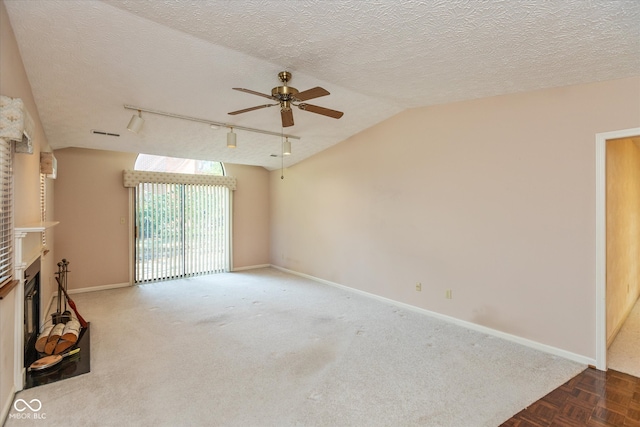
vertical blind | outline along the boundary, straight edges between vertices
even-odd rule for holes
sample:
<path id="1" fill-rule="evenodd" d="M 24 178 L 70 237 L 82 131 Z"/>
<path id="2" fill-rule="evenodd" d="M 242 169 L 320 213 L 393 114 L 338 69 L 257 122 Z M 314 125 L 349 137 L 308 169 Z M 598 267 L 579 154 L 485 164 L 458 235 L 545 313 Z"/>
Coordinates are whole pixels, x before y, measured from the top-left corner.
<path id="1" fill-rule="evenodd" d="M 196 185 L 184 185 L 185 199 L 184 207 L 185 211 L 185 275 L 189 275 L 224 272 L 229 270 L 229 226 L 228 222 L 229 214 L 229 190 L 226 186 Z"/>
<path id="2" fill-rule="evenodd" d="M 0 138 L 0 242 L 0 286 L 12 279 L 13 273 L 13 177 L 12 169 L 13 147 L 13 143 Z"/>
<path id="3" fill-rule="evenodd" d="M 185 184 L 141 182 L 136 185 L 135 199 L 136 208 L 136 236 L 135 245 L 136 257 L 135 274 L 137 283 L 228 271 L 230 266 L 230 190 L 227 186 L 219 185 Z"/>

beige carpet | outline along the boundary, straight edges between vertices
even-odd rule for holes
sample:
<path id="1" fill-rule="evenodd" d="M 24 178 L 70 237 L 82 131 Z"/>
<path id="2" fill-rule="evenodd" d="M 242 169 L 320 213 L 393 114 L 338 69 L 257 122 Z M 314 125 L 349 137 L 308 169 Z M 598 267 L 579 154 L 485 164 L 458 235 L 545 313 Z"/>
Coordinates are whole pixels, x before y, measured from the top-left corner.
<path id="1" fill-rule="evenodd" d="M 607 352 L 607 364 L 609 368 L 635 376 L 640 378 L 640 298 L 635 304 L 627 319 L 613 342 Z"/>
<path id="2" fill-rule="evenodd" d="M 583 370 L 585 366 L 369 298 L 270 269 L 216 275 L 73 296 L 82 315 L 91 322 L 91 373 L 71 379 L 23 391 L 16 398 L 41 400 L 45 421 L 8 419 L 7 427 L 26 425 L 69 426 L 414 426 L 496 426 Z"/>

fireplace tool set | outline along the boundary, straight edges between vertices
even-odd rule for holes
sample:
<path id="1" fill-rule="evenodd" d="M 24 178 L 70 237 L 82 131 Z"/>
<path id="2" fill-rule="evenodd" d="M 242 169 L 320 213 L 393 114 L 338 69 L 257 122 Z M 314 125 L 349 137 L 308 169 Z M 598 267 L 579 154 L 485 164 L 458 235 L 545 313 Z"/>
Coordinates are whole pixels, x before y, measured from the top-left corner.
<path id="1" fill-rule="evenodd" d="M 57 306 L 57 311 L 51 314 L 53 324 L 63 323 L 66 324 L 72 317 L 71 313 L 67 308 L 67 301 L 63 297 L 63 290 L 66 291 L 68 286 L 67 281 L 67 273 L 69 272 L 68 267 L 69 263 L 66 259 L 62 259 L 62 261 L 57 263 L 58 269 L 59 272 L 55 273 L 58 285 Z M 64 307 L 64 311 L 62 311 L 63 305 Z"/>
<path id="2" fill-rule="evenodd" d="M 43 329 L 36 341 L 35 348 L 41 354 L 47 355 L 37 360 L 30 366 L 29 370 L 34 371 L 43 370 L 59 363 L 64 357 L 69 356 L 78 352 L 79 348 L 73 349 L 79 339 L 80 331 L 88 325 L 84 319 L 78 312 L 75 303 L 69 296 L 67 289 L 67 275 L 69 272 L 68 267 L 69 263 L 66 259 L 62 259 L 62 261 L 57 264 L 58 268 L 55 279 L 58 285 L 57 311 L 51 314 L 52 324 Z M 68 306 L 74 312 L 68 311 Z"/>

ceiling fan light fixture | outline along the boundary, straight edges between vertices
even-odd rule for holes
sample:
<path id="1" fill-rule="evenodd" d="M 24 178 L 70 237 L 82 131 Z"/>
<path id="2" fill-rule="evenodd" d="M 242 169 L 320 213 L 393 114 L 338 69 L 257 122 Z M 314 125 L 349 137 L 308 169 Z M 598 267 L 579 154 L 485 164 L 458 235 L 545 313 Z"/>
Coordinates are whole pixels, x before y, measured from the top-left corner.
<path id="1" fill-rule="evenodd" d="M 127 124 L 127 129 L 132 132 L 138 134 L 141 129 L 144 123 L 144 119 L 141 116 L 141 110 L 138 110 L 138 114 L 136 115 L 134 114 L 131 119 L 128 125 Z"/>
<path id="2" fill-rule="evenodd" d="M 230 132 L 227 135 L 227 147 L 230 148 L 236 148 L 236 137 L 237 135 L 233 132 L 233 128 L 230 128 Z"/>
<path id="3" fill-rule="evenodd" d="M 283 155 L 288 156 L 286 155 L 291 155 L 291 143 L 288 139 L 288 137 L 287 136 L 285 140 L 283 143 Z"/>

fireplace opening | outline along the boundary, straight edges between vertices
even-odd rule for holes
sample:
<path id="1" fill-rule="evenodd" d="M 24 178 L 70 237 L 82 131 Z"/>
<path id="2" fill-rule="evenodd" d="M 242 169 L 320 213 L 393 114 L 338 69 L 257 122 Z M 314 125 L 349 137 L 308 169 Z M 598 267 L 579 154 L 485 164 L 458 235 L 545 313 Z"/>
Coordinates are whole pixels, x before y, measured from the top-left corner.
<path id="1" fill-rule="evenodd" d="M 25 368 L 31 365 L 38 357 L 35 347 L 35 343 L 39 332 L 40 318 L 40 257 L 24 271 L 24 281 L 25 285 L 24 292 L 24 364 Z"/>

